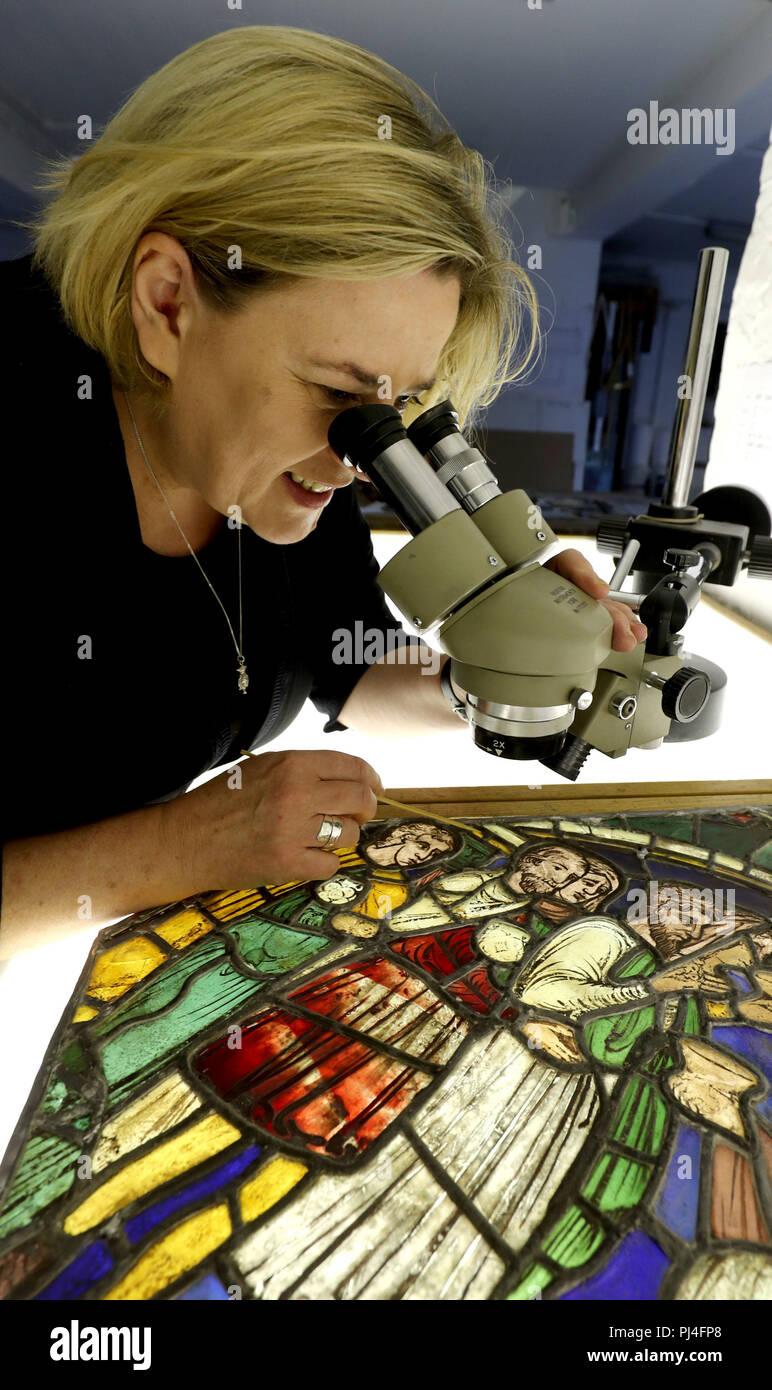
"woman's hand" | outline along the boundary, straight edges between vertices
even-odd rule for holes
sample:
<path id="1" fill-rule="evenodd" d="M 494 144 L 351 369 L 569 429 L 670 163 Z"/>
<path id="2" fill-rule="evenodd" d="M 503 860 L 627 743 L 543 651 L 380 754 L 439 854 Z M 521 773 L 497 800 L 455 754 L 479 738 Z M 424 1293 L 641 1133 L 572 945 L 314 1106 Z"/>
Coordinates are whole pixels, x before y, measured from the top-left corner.
<path id="1" fill-rule="evenodd" d="M 338 819 L 344 828 L 335 848 L 353 847 L 358 841 L 361 826 L 375 815 L 382 784 L 375 770 L 363 759 L 332 751 L 260 753 L 165 806 L 171 842 L 192 893 L 209 889 L 236 890 L 272 883 L 330 878 L 340 867 L 334 852 L 320 848 L 315 840 L 325 816 Z"/>
<path id="2" fill-rule="evenodd" d="M 596 573 L 586 558 L 577 549 L 567 549 L 551 557 L 543 566 L 573 583 L 601 603 L 613 618 L 612 649 L 618 651 L 630 651 L 647 636 L 647 629 L 637 618 L 634 611 L 625 604 L 604 599 L 611 586 Z"/>

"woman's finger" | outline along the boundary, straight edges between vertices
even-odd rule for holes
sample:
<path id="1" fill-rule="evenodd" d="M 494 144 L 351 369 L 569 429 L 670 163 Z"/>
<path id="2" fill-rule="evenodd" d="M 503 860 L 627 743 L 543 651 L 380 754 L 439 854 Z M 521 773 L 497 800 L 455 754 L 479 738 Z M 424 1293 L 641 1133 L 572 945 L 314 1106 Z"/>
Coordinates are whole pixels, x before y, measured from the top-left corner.
<path id="1" fill-rule="evenodd" d="M 364 782 L 344 781 L 328 779 L 318 783 L 313 789 L 313 803 L 314 810 L 324 814 L 340 817 L 344 815 L 351 817 L 363 824 L 368 820 L 373 819 L 377 812 L 378 801 L 374 791 Z"/>
<path id="2" fill-rule="evenodd" d="M 619 651 L 629 651 L 647 636 L 647 629 L 639 621 L 632 610 L 628 607 L 615 601 L 601 601 L 601 605 L 609 612 L 613 620 L 612 649 Z"/>
<path id="3" fill-rule="evenodd" d="M 600 599 L 606 595 L 610 586 L 594 570 L 591 564 L 578 550 L 572 548 L 560 552 L 547 561 L 544 566 L 575 584 L 593 597 Z"/>
<path id="4" fill-rule="evenodd" d="M 329 811 L 324 815 L 315 815 L 307 822 L 307 828 L 304 832 L 304 847 L 310 849 L 337 849 L 353 848 L 358 842 L 360 834 L 360 825 L 351 817 Z M 332 819 L 340 822 L 342 826 L 341 835 L 328 847 L 319 844 L 317 837 L 325 819 Z"/>

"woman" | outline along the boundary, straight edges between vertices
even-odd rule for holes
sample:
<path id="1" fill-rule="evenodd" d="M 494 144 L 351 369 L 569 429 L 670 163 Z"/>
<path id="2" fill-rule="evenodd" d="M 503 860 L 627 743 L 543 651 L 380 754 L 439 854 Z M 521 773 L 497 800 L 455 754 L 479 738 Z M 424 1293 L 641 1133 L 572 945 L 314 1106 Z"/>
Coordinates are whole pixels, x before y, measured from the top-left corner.
<path id="1" fill-rule="evenodd" d="M 1 267 L 6 334 L 4 422 L 13 439 L 5 480 L 11 535 L 4 554 L 10 613 L 3 882 L 0 956 L 43 943 L 87 920 L 94 924 L 205 890 L 332 875 L 338 862 L 324 844 L 352 844 L 375 809 L 380 780 L 368 763 L 334 751 L 265 753 L 182 797 L 193 778 L 267 742 L 291 721 L 308 695 L 327 716 L 326 726 L 397 735 L 461 728 L 439 684 L 418 662 L 339 666 L 331 660 L 334 630 L 395 626 L 374 581 L 377 569 L 349 471 L 326 443 L 337 410 L 380 399 L 413 413 L 451 395 L 463 424 L 523 371 L 536 346 L 535 295 L 495 218 L 484 160 L 461 144 L 426 96 L 387 64 L 352 44 L 299 29 L 241 27 L 193 46 L 145 81 L 81 157 L 57 162 L 48 181 L 56 196 L 32 224 L 35 254 Z M 609 589 L 575 551 L 549 562 L 597 598 Z M 630 648 L 644 633 L 627 609 L 612 604 L 617 648 Z M 531 317 L 525 353 L 516 353 L 526 313 Z"/>

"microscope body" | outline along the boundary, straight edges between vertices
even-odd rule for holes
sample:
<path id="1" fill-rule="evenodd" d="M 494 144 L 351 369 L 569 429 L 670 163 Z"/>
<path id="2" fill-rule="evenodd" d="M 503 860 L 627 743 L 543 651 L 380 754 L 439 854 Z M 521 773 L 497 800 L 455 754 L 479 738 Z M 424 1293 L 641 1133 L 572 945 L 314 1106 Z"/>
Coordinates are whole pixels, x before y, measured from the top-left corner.
<path id="1" fill-rule="evenodd" d="M 679 656 L 648 658 L 642 643 L 626 654 L 611 651 L 612 619 L 606 610 L 582 590 L 539 563 L 538 557 L 557 539 L 527 495 L 518 488 L 487 501 L 471 515 L 461 510 L 449 513 L 412 538 L 380 572 L 379 584 L 409 621 L 452 658 L 452 678 L 467 694 L 467 715 L 478 745 L 497 755 L 546 759 L 559 752 L 567 729 L 614 758 L 622 755 L 629 747 L 656 744 L 671 727 L 656 689 L 642 685 L 647 666 L 666 679 L 680 666 Z"/>

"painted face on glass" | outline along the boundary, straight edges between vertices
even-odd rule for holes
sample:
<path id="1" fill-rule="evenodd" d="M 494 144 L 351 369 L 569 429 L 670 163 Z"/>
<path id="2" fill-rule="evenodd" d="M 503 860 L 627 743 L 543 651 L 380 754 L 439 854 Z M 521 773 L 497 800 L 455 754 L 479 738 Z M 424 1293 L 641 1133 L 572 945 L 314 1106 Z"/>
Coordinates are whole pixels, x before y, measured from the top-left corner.
<path id="1" fill-rule="evenodd" d="M 383 838 L 370 841 L 363 849 L 363 854 L 373 863 L 383 867 L 413 867 L 427 862 L 454 849 L 453 835 L 432 823 L 408 822 L 384 834 Z"/>
<path id="2" fill-rule="evenodd" d="M 560 889 L 570 881 L 581 877 L 587 866 L 584 856 L 568 847 L 539 847 L 524 854 L 517 867 L 510 876 L 510 881 L 513 886 L 527 893 L 550 893 Z"/>
<path id="3" fill-rule="evenodd" d="M 566 883 L 555 895 L 562 901 L 580 906 L 590 906 L 598 902 L 615 888 L 619 886 L 619 879 L 606 869 L 590 867 L 581 877 L 574 881 Z"/>

